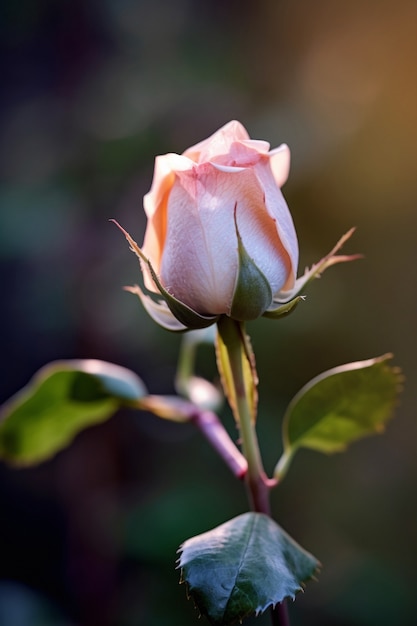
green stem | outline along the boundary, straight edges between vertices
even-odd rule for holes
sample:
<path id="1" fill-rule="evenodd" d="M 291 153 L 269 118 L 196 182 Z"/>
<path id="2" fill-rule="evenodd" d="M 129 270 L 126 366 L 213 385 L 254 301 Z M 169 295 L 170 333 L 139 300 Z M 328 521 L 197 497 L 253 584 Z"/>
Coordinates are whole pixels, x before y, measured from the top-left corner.
<path id="1" fill-rule="evenodd" d="M 274 478 L 278 483 L 282 481 L 287 472 L 290 465 L 293 457 L 297 449 L 291 448 L 288 446 L 286 450 L 284 447 L 284 451 L 279 460 L 274 470 L 274 475 L 273 473 Z"/>
<path id="2" fill-rule="evenodd" d="M 249 352 L 250 348 L 245 336 L 244 326 L 242 322 L 238 322 L 227 317 L 222 317 L 218 323 L 218 330 L 226 350 L 228 363 L 230 370 L 230 378 L 227 382 L 228 387 L 227 394 L 232 405 L 239 427 L 241 439 L 242 450 L 248 464 L 248 470 L 245 477 L 247 490 L 252 510 L 270 515 L 269 494 L 268 480 L 264 471 L 255 428 L 253 410 L 251 399 L 255 392 L 256 382 L 256 373 L 252 356 Z M 244 374 L 250 370 L 251 375 Z"/>
<path id="3" fill-rule="evenodd" d="M 224 370 L 222 378 L 227 379 L 226 386 L 230 387 L 226 391 L 240 429 L 242 450 L 248 464 L 248 468 L 245 478 L 248 496 L 252 510 L 270 516 L 271 514 L 269 494 L 270 488 L 276 484 L 276 480 L 268 480 L 263 467 L 255 426 L 255 417 L 253 413 L 253 399 L 257 378 L 254 361 L 249 343 L 246 337 L 243 323 L 235 321 L 229 318 L 223 317 L 218 321 L 218 330 L 222 341 L 226 349 L 230 378 L 229 380 Z M 284 601 L 271 608 L 270 613 L 273 626 L 290 626 L 286 603 Z M 247 376 L 248 368 L 251 372 L 251 377 Z"/>
<path id="4" fill-rule="evenodd" d="M 243 394 L 237 393 L 237 408 L 240 418 L 240 432 L 242 444 L 242 451 L 248 463 L 248 470 L 246 476 L 246 484 L 249 498 L 252 510 L 270 515 L 269 489 L 261 458 L 257 436 L 255 427 L 243 389 Z M 242 370 L 241 363 L 236 363 L 235 374 L 241 379 Z"/>

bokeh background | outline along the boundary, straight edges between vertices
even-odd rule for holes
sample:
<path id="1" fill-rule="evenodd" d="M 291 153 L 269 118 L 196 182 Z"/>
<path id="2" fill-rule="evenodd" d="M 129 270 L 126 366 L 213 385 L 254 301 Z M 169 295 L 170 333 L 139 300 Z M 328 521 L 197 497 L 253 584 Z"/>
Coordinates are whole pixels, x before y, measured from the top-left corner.
<path id="1" fill-rule="evenodd" d="M 150 188 L 155 154 L 182 151 L 236 117 L 254 137 L 291 145 L 292 171 L 284 190 L 299 234 L 302 270 L 328 252 L 340 235 L 354 225 L 358 229 L 345 251 L 365 253 L 364 260 L 332 269 L 309 289 L 307 302 L 283 322 L 259 321 L 250 325 L 260 376 L 259 435 L 267 469 L 271 471 L 280 452 L 280 422 L 284 408 L 296 391 L 314 375 L 336 365 L 393 351 L 407 382 L 396 416 L 383 435 L 354 444 L 346 454 L 331 457 L 300 451 L 286 480 L 273 496 L 274 514 L 283 527 L 323 562 L 323 572 L 290 607 L 293 626 L 410 626 L 416 624 L 417 492 L 417 428 L 414 400 L 416 386 L 417 84 L 417 6 L 415 0 L 198 0 L 2 0 L 0 25 L 2 54 L 0 229 L 1 291 L 1 400 L 6 399 L 27 382 L 35 370 L 50 360 L 75 357 L 107 359 L 136 370 L 153 393 L 171 393 L 180 339 L 157 327 L 121 287 L 139 281 L 138 264 L 109 218 L 116 218 L 141 243 L 145 227 L 141 198 Z M 197 615 L 174 570 L 177 546 L 189 536 L 206 530 L 247 509 L 244 491 L 193 428 L 167 423 L 147 414 L 124 413 L 78 436 L 71 447 L 37 468 L 16 471 L 0 464 L 0 626 L 184 626 L 196 623 Z M 198 366 L 207 376 L 216 376 L 212 349 L 202 348 Z M 222 413 L 228 430 L 237 436 L 227 409 Z"/>

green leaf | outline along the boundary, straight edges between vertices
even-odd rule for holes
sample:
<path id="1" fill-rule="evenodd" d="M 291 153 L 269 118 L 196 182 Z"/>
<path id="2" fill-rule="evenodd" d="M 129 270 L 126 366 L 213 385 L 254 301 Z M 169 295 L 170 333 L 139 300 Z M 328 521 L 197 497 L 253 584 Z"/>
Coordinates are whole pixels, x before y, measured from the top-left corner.
<path id="1" fill-rule="evenodd" d="M 187 540 L 180 548 L 179 568 L 181 568 L 181 581 L 186 583 L 188 593 L 194 600 L 201 613 L 207 616 L 211 624 L 218 626 L 225 626 L 239 622 L 251 614 L 259 614 L 288 597 L 294 598 L 296 593 L 302 589 L 305 582 L 316 574 L 320 563 L 310 554 L 304 550 L 270 518 L 264 514 L 251 512 L 239 516 L 210 531 Z"/>
<path id="2" fill-rule="evenodd" d="M 283 433 L 284 453 L 277 466 L 274 474 L 277 479 L 282 478 L 296 450 L 301 447 L 308 448 L 327 453 L 341 452 L 352 442 L 367 435 L 383 432 L 386 422 L 392 415 L 400 389 L 401 377 L 399 369 L 389 365 L 388 361 L 392 355 L 385 355 L 377 358 L 347 364 L 330 370 L 316 377 L 301 389 L 291 402 L 284 417 L 283 424 Z"/>
<path id="3" fill-rule="evenodd" d="M 9 400 L 2 408 L 0 416 L 0 458 L 16 465 L 25 466 L 38 463 L 50 457 L 68 445 L 72 441 L 76 434 L 85 428 L 110 418 L 121 405 L 135 403 L 147 393 L 142 381 L 131 371 L 113 364 L 96 360 L 71 360 L 52 363 L 41 369 L 24 389 Z"/>

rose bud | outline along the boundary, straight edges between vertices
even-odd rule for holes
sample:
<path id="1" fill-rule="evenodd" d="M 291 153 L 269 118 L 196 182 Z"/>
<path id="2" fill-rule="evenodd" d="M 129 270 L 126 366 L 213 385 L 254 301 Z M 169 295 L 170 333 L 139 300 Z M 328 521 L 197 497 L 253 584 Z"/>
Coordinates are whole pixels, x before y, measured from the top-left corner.
<path id="1" fill-rule="evenodd" d="M 144 207 L 148 220 L 142 249 L 125 233 L 132 248 L 141 259 L 145 287 L 151 292 L 162 295 L 163 301 L 156 302 L 136 287 L 129 289 L 139 295 L 146 309 L 161 325 L 172 330 L 204 327 L 213 323 L 223 314 L 239 321 L 253 320 L 262 315 L 274 317 L 287 313 L 298 301 L 295 293 L 313 276 L 295 281 L 298 262 L 298 242 L 292 218 L 281 189 L 288 177 L 290 157 L 289 148 L 284 144 L 272 151 L 266 141 L 251 140 L 245 128 L 238 121 L 231 121 L 205 140 L 186 150 L 183 155 L 167 154 L 156 158 L 152 188 L 144 197 Z M 316 273 L 325 269 L 318 263 Z"/>

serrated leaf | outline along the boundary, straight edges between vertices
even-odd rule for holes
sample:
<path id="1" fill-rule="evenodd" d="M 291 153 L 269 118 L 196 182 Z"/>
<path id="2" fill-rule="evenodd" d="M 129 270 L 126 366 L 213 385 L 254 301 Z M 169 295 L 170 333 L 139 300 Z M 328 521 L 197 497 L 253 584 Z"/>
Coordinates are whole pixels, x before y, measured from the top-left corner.
<path id="1" fill-rule="evenodd" d="M 71 360 L 51 363 L 40 370 L 26 387 L 8 401 L 2 408 L 0 416 L 0 458 L 17 465 L 24 466 L 38 463 L 50 457 L 68 445 L 78 432 L 94 424 L 104 421 L 112 416 L 121 405 L 136 402 L 147 393 L 141 380 L 131 371 L 113 364 L 96 360 Z"/>
<path id="2" fill-rule="evenodd" d="M 283 421 L 283 433 L 284 453 L 275 471 L 275 478 L 282 478 L 293 455 L 298 448 L 303 447 L 327 453 L 343 451 L 350 443 L 362 437 L 383 431 L 387 420 L 392 416 L 400 388 L 401 377 L 398 368 L 391 367 L 388 363 L 391 354 L 376 358 L 352 363 L 334 368 L 316 377 L 301 389 L 289 405 Z"/>
<path id="3" fill-rule="evenodd" d="M 235 518 L 210 531 L 187 540 L 180 548 L 179 568 L 181 568 L 181 581 L 186 583 L 188 593 L 194 600 L 201 613 L 206 615 L 213 626 L 226 626 L 240 622 L 253 613 L 258 614 L 289 597 L 294 598 L 295 594 L 302 589 L 305 582 L 317 572 L 320 563 L 314 557 L 303 549 L 269 517 L 260 513 L 249 512 Z"/>

